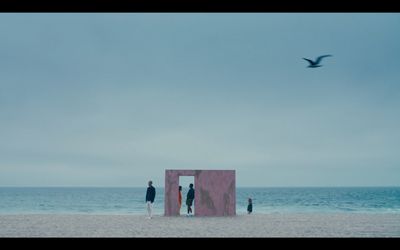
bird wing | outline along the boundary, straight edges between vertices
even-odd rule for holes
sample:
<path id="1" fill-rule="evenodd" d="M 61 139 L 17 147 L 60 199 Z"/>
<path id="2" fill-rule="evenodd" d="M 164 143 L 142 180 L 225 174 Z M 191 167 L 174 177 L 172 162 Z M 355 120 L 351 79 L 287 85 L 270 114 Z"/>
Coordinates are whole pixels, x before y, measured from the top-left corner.
<path id="1" fill-rule="evenodd" d="M 329 57 L 333 55 L 323 55 L 321 56 L 320 56 L 317 58 L 315 63 L 318 64 L 319 64 L 321 60 L 325 57 Z"/>
<path id="2" fill-rule="evenodd" d="M 312 65 L 316 64 L 312 61 L 312 60 L 304 58 L 303 59 L 307 61 Z"/>

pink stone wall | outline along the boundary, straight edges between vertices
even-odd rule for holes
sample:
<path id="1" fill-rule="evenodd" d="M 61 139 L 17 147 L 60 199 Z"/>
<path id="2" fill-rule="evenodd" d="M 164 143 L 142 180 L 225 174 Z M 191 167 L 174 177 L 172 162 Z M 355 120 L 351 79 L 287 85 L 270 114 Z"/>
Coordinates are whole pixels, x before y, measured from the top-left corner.
<path id="1" fill-rule="evenodd" d="M 236 215 L 236 199 L 235 176 L 235 170 L 166 170 L 165 177 L 165 216 L 175 216 L 179 215 L 178 196 L 179 176 L 194 176 L 195 195 L 194 206 L 194 212 L 196 216 L 231 216 Z M 184 212 L 186 208 L 186 197 L 183 193 L 182 202 L 182 208 Z"/>

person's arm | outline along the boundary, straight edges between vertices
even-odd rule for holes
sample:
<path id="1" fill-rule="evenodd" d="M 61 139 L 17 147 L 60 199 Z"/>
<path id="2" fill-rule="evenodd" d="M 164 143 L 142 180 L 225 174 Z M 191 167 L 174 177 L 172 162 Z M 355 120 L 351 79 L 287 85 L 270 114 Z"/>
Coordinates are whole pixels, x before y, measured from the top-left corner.
<path id="1" fill-rule="evenodd" d="M 149 194 L 149 188 L 147 188 L 145 200 L 145 202 L 147 202 Z"/>

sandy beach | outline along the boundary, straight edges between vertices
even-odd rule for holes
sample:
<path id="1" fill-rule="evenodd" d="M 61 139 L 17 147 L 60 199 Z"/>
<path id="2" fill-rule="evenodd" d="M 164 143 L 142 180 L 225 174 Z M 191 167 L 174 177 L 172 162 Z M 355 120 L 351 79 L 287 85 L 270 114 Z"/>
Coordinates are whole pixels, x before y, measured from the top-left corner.
<path id="1" fill-rule="evenodd" d="M 234 217 L 195 217 L 191 218 L 183 217 L 165 217 L 158 214 L 151 219 L 147 219 L 144 215 L 50 215 L 0 215 L 0 237 L 400 237 L 400 214 L 353 214 L 347 213 L 307 214 L 264 214 L 238 215 Z"/>

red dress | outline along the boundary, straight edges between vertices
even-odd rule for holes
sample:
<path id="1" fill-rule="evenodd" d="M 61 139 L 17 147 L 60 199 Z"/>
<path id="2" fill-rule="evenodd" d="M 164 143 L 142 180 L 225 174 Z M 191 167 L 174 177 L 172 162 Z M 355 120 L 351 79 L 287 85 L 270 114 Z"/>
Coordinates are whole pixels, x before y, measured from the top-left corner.
<path id="1" fill-rule="evenodd" d="M 179 193 L 178 200 L 179 204 L 179 208 L 181 208 L 182 200 L 182 195 L 180 191 Z"/>

